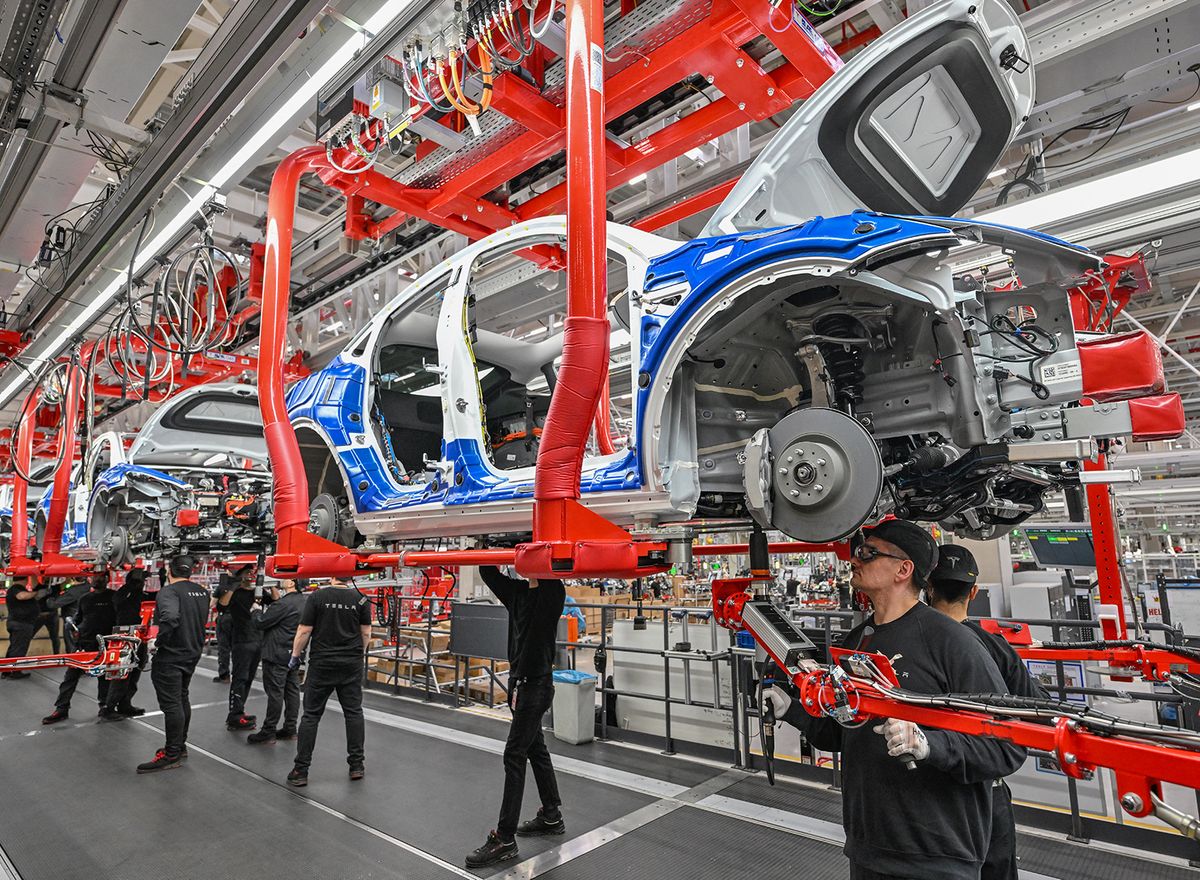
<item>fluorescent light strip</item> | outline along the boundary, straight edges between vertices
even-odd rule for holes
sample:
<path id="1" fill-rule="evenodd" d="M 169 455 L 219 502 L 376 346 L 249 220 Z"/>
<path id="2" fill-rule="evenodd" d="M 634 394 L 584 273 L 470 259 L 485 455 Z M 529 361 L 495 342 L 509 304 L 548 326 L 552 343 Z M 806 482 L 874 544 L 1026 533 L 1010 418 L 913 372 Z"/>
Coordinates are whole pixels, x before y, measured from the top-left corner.
<path id="1" fill-rule="evenodd" d="M 346 64 L 351 61 L 365 40 L 362 34 L 355 33 L 307 80 L 276 111 L 212 177 L 209 183 L 144 246 L 135 261 L 133 269 L 135 275 L 187 224 L 203 204 L 228 183 L 239 169 L 278 136 L 282 127 L 314 99 L 321 88 Z M 33 371 L 58 354 L 58 350 L 84 327 L 92 322 L 107 309 L 128 280 L 128 270 L 123 270 L 47 346 L 44 354 L 36 355 L 28 366 Z M 415 0 L 390 0 L 363 25 L 364 30 L 372 35 L 379 32 Z M 26 377 L 23 372 L 0 393 L 0 405 L 5 404 L 26 385 Z"/>
<path id="2" fill-rule="evenodd" d="M 1133 167 L 1074 186 L 1064 188 L 1002 208 L 978 214 L 978 219 L 1020 228 L 1037 229 L 1077 217 L 1084 217 L 1095 212 L 1130 200 L 1200 182 L 1200 147 L 1177 155 Z"/>

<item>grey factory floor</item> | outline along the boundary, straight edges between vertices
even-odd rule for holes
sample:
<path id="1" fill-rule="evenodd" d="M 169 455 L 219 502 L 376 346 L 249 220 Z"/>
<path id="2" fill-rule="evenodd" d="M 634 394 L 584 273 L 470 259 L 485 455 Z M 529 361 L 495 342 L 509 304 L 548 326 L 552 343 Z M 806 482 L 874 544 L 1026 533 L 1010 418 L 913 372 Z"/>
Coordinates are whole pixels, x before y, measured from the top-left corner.
<path id="1" fill-rule="evenodd" d="M 177 880 L 243 877 L 400 878 L 496 877 L 577 880 L 724 878 L 749 873 L 761 880 L 840 880 L 849 874 L 842 854 L 839 794 L 822 787 L 783 780 L 770 789 L 763 778 L 717 764 L 607 742 L 572 747 L 549 739 L 558 770 L 568 831 L 566 837 L 520 840 L 520 857 L 493 869 L 471 873 L 461 862 L 494 825 L 499 801 L 504 724 L 493 717 L 367 692 L 367 779 L 353 784 L 347 778 L 341 717 L 333 700 L 323 722 L 308 788 L 293 791 L 283 783 L 293 758 L 294 743 L 254 746 L 224 728 L 226 686 L 211 682 L 214 664 L 206 657 L 193 680 L 189 761 L 179 770 L 140 777 L 132 769 L 162 745 L 161 724 L 147 676 L 137 701 L 151 712 L 136 721 L 100 722 L 95 719 L 94 680 L 81 683 L 69 721 L 46 729 L 39 719 L 51 709 L 61 672 L 44 670 L 23 681 L 0 681 L 0 878 L 43 880 L 167 877 Z M 1180 863 L 1071 843 L 1056 835 L 1021 833 L 1022 880 L 1172 880 L 1200 876 Z M 256 688 L 247 711 L 261 714 L 265 700 Z M 526 814 L 535 811 L 538 800 L 530 777 Z"/>

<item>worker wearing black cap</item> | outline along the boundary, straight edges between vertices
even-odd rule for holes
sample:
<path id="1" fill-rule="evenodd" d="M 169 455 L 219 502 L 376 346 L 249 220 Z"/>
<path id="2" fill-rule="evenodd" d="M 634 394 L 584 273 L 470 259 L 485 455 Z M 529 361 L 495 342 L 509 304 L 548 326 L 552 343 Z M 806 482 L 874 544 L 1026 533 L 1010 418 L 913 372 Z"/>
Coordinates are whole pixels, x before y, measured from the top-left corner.
<path id="1" fill-rule="evenodd" d="M 272 602 L 266 608 L 254 612 L 253 622 L 262 634 L 262 683 L 267 696 L 267 706 L 261 730 L 247 735 L 248 744 L 274 743 L 277 739 L 291 739 L 296 736 L 300 702 L 300 675 L 298 667 L 290 667 L 292 648 L 306 602 L 307 578 L 296 578 L 281 581 L 285 591 L 281 594 L 276 584 L 270 587 Z M 278 726 L 282 717 L 283 727 Z"/>
<path id="2" fill-rule="evenodd" d="M 148 773 L 178 768 L 186 757 L 186 738 L 191 715 L 189 684 L 203 649 L 210 599 L 209 591 L 190 580 L 195 561 L 187 555 L 177 555 L 168 562 L 168 583 L 158 592 L 154 621 L 158 627 L 151 677 L 164 718 L 165 730 L 165 744 L 151 761 L 138 765 L 137 773 Z"/>
<path id="3" fill-rule="evenodd" d="M 116 618 L 107 574 L 95 576 L 89 583 L 89 592 L 79 600 L 74 622 L 76 627 L 76 647 L 81 651 L 100 651 L 99 637 L 110 635 L 115 627 Z M 80 680 L 85 674 L 83 669 L 76 667 L 67 667 L 61 683 L 53 711 L 41 720 L 46 726 L 68 719 L 71 702 Z M 102 718 L 110 717 L 106 710 L 107 698 L 111 682 L 102 675 L 97 681 L 99 713 Z"/>
<path id="4" fill-rule="evenodd" d="M 148 661 L 148 647 L 144 642 L 138 645 L 134 667 L 125 678 L 114 680 L 109 687 L 104 713 L 110 717 L 137 717 L 145 714 L 144 709 L 133 705 L 132 700 L 137 691 L 142 670 Z M 141 608 L 145 595 L 146 570 L 137 567 L 126 574 L 122 585 L 114 592 L 113 601 L 117 627 L 138 626 L 141 622 Z"/>
<path id="5" fill-rule="evenodd" d="M 1030 698 L 1049 699 L 1048 692 L 1030 676 L 1026 667 L 1013 649 L 1002 636 L 986 631 L 975 621 L 967 619 L 968 604 L 977 594 L 978 565 L 973 555 L 967 548 L 957 545 L 943 545 L 939 551 L 939 561 L 931 576 L 927 596 L 930 606 L 965 626 L 974 634 L 996 663 L 1009 693 Z M 980 880 L 1016 880 L 1018 873 L 1016 850 L 1016 830 L 1010 790 L 999 777 L 992 785 L 992 827 L 990 844 Z"/>
<path id="6" fill-rule="evenodd" d="M 228 609 L 232 621 L 231 642 L 232 673 L 226 722 L 227 729 L 233 731 L 250 731 L 256 727 L 256 717 L 245 713 L 245 703 L 259 666 L 262 647 L 262 631 L 255 625 L 253 617 L 258 601 L 255 594 L 254 565 L 245 565 L 231 573 L 229 587 L 219 596 L 218 605 Z"/>
<path id="7" fill-rule="evenodd" d="M 923 728 L 911 722 L 893 718 L 857 727 L 841 727 L 834 719 L 813 717 L 783 689 L 774 686 L 764 691 L 778 717 L 800 729 L 815 748 L 843 753 L 843 815 L 851 880 L 914 878 L 925 880 L 978 880 L 991 836 L 991 781 L 1013 772 L 1024 761 L 1024 750 L 996 739 Z M 918 693 L 1002 693 L 1004 685 L 986 650 L 967 630 L 920 602 L 919 596 L 937 562 L 937 546 L 926 530 L 904 520 L 889 520 L 868 531 L 853 555 L 851 586 L 865 593 L 875 606 L 871 617 L 845 635 L 841 646 L 879 653 L 890 659 L 902 689 Z"/>

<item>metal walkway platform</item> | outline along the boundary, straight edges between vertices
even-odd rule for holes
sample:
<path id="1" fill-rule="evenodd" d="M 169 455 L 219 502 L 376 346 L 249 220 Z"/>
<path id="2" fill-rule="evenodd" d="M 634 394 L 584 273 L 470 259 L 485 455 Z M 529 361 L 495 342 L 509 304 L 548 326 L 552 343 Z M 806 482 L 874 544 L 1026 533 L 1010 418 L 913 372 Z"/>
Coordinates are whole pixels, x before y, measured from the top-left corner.
<path id="1" fill-rule="evenodd" d="M 166 876 L 179 880 L 244 877 L 405 878 L 491 877 L 497 880 L 602 880 L 653 877 L 663 880 L 703 880 L 752 870 L 763 879 L 843 880 L 846 876 L 838 793 L 787 781 L 771 789 L 761 777 L 702 762 L 611 744 L 568 746 L 552 741 L 569 834 L 563 838 L 520 840 L 520 858 L 489 871 L 470 872 L 461 860 L 496 823 L 505 724 L 489 717 L 367 692 L 367 779 L 355 784 L 347 779 L 343 729 L 335 701 L 324 719 L 307 789 L 291 790 L 282 781 L 292 764 L 293 743 L 254 747 L 224 728 L 226 686 L 211 683 L 212 664 L 203 662 L 194 681 L 189 761 L 179 770 L 140 778 L 132 770 L 161 744 L 161 716 L 155 711 L 136 721 L 95 721 L 94 681 L 82 682 L 69 721 L 46 729 L 38 722 L 51 708 L 60 676 L 42 672 L 27 680 L 0 683 L 0 879 L 61 880 Z M 1023 880 L 1198 880 L 1200 871 L 1025 834 L 1021 846 Z M 148 709 L 156 708 L 148 680 L 137 701 Z M 257 689 L 248 711 L 262 713 L 264 699 Z M 538 802 L 531 777 L 526 802 L 531 812 Z"/>

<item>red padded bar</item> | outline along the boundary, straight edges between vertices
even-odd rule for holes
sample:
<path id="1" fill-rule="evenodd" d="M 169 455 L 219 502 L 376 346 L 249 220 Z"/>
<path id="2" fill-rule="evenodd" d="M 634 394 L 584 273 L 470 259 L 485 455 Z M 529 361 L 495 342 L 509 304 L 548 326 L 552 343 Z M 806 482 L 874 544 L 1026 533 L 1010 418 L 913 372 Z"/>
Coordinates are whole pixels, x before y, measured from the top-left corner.
<path id="1" fill-rule="evenodd" d="M 1149 334 L 1141 330 L 1080 343 L 1078 347 L 1082 371 L 1083 395 L 1098 402 L 1108 402 L 1159 394 L 1166 390 L 1162 358 L 1158 342 Z"/>
<path id="2" fill-rule="evenodd" d="M 1185 426 L 1185 416 L 1181 396 L 1177 393 L 1166 394 L 1133 399 L 1128 402 L 1131 420 L 1133 440 L 1141 442 L 1174 439 L 1182 436 Z"/>

